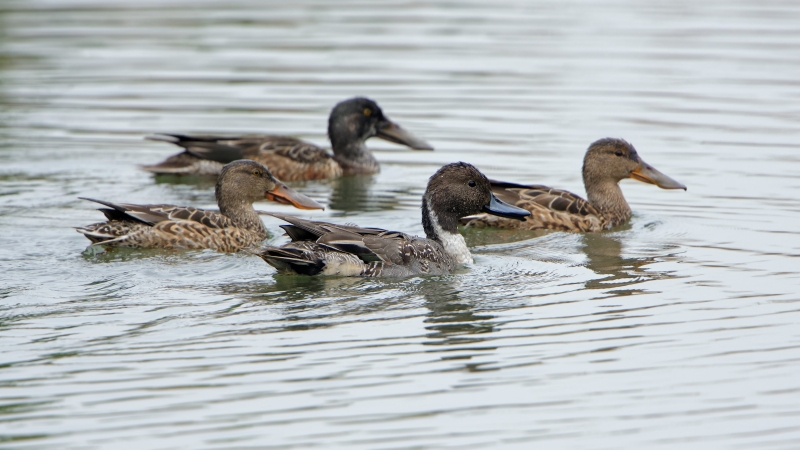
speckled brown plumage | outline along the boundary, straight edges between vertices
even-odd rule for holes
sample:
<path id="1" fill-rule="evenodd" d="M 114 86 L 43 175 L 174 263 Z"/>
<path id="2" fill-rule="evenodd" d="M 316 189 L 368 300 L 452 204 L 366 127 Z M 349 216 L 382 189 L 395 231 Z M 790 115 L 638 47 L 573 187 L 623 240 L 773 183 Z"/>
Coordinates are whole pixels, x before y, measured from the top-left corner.
<path id="1" fill-rule="evenodd" d="M 86 199 L 110 206 L 112 209 L 101 209 L 109 221 L 90 225 L 77 229 L 93 243 L 116 247 L 153 248 L 212 249 L 225 252 L 234 252 L 247 247 L 256 246 L 267 237 L 266 228 L 260 227 L 247 228 L 235 225 L 231 220 L 217 212 L 170 205 L 143 205 L 115 204 L 92 199 Z M 162 216 L 154 222 L 143 222 L 129 219 L 135 211 L 141 211 L 153 216 Z M 121 210 L 125 210 L 123 214 L 112 214 Z"/>
<path id="2" fill-rule="evenodd" d="M 210 249 L 227 252 L 232 252 L 257 245 L 267 237 L 267 231 L 254 208 L 252 202 L 265 199 L 291 204 L 301 208 L 322 208 L 316 202 L 287 188 L 276 180 L 265 167 L 253 161 L 241 160 L 224 166 L 215 190 L 220 212 L 166 204 L 142 205 L 86 199 L 108 206 L 100 210 L 108 220 L 76 229 L 94 243 L 112 247 Z"/>
<path id="3" fill-rule="evenodd" d="M 583 177 L 589 200 L 567 191 L 540 185 L 524 185 L 492 180 L 492 191 L 501 199 L 531 212 L 531 216 L 523 221 L 514 221 L 482 214 L 461 219 L 461 223 L 465 226 L 531 229 L 544 229 L 583 232 L 594 232 L 617 227 L 630 219 L 631 210 L 618 184 L 621 179 L 632 178 L 667 189 L 687 189 L 683 185 L 661 173 L 641 159 L 632 145 L 621 139 L 606 138 L 594 142 L 588 149 L 584 158 Z"/>
<path id="4" fill-rule="evenodd" d="M 482 214 L 464 218 L 462 224 L 474 227 L 487 227 L 558 230 L 565 231 L 598 231 L 604 229 L 607 225 L 607 219 L 595 208 L 585 200 L 570 192 L 538 185 L 524 186 L 498 182 L 493 182 L 493 191 L 501 199 L 531 212 L 531 216 L 523 221 L 515 221 L 499 217 Z"/>
<path id="5" fill-rule="evenodd" d="M 298 139 L 282 136 L 254 135 L 237 138 L 205 136 L 161 135 L 150 139 L 163 140 L 185 147 L 186 151 L 171 157 L 159 164 L 150 166 L 143 166 L 144 170 L 164 174 L 182 174 L 215 175 L 219 173 L 223 165 L 220 161 L 244 159 L 254 160 L 268 167 L 275 177 L 283 181 L 315 180 L 340 177 L 344 174 L 342 168 L 326 150 L 315 145 Z"/>
<path id="6" fill-rule="evenodd" d="M 371 137 L 377 137 L 422 150 L 431 150 L 430 145 L 414 136 L 386 118 L 376 103 L 366 98 L 354 98 L 338 103 L 330 113 L 328 132 L 332 145 L 333 154 L 313 144 L 291 137 L 271 135 L 250 135 L 238 137 L 210 136 L 192 136 L 176 134 L 161 134 L 148 137 L 149 139 L 169 142 L 184 148 L 184 152 L 173 156 L 159 164 L 143 166 L 146 171 L 162 174 L 217 174 L 224 163 L 240 159 L 251 159 L 266 165 L 278 179 L 285 181 L 312 180 L 335 178 L 346 175 L 375 173 L 379 171 L 378 162 L 364 144 Z"/>

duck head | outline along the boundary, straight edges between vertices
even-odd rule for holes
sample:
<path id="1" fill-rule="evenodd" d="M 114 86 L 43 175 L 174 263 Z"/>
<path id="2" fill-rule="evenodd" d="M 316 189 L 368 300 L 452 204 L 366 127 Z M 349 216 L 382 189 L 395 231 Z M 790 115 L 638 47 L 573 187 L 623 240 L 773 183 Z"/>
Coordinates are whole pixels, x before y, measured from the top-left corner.
<path id="1" fill-rule="evenodd" d="M 594 142 L 589 147 L 584 158 L 583 171 L 584 184 L 589 192 L 591 186 L 596 186 L 611 182 L 615 184 L 623 179 L 628 178 L 655 185 L 663 189 L 680 189 L 687 190 L 686 186 L 669 177 L 645 162 L 638 154 L 635 148 L 625 140 L 613 138 L 605 138 Z"/>
<path id="2" fill-rule="evenodd" d="M 324 207 L 310 198 L 291 189 L 275 178 L 265 166 L 252 160 L 238 160 L 224 166 L 218 178 L 215 189 L 216 198 L 223 214 L 227 214 L 225 210 L 231 208 L 243 207 L 264 199 L 284 204 L 288 204 L 300 209 L 324 209 Z"/>
<path id="3" fill-rule="evenodd" d="M 423 226 L 429 237 L 438 236 L 440 230 L 449 233 L 457 233 L 458 218 L 483 212 L 504 217 L 521 220 L 531 215 L 530 211 L 507 204 L 496 197 L 492 192 L 490 183 L 484 174 L 470 164 L 462 162 L 445 165 L 430 178 L 423 200 Z"/>
<path id="4" fill-rule="evenodd" d="M 376 102 L 367 98 L 357 97 L 340 102 L 332 109 L 329 119 L 328 133 L 335 154 L 345 152 L 349 149 L 361 148 L 366 140 L 372 137 L 378 137 L 385 140 L 407 146 L 416 150 L 433 150 L 432 146 L 425 141 L 415 136 L 387 118 Z"/>

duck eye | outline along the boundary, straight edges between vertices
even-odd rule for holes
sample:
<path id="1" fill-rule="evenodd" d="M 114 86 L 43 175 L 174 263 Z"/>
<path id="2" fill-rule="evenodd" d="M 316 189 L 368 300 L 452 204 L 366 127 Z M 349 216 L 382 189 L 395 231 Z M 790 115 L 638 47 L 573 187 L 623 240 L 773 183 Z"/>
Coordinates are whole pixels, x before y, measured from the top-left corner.
<path id="1" fill-rule="evenodd" d="M 476 182 L 474 180 L 470 180 L 468 183 L 468 184 L 470 187 L 474 187 L 476 186 Z"/>
<path id="2" fill-rule="evenodd" d="M 623 156 L 623 152 L 618 150 L 618 151 L 615 152 L 616 157 L 617 156 L 621 156 L 619 157 Z"/>
<path id="3" fill-rule="evenodd" d="M 363 111 L 364 116 L 368 116 L 367 117 L 371 116 L 372 112 L 373 111 L 369 108 L 365 108 Z"/>
<path id="4" fill-rule="evenodd" d="M 261 172 L 258 170 L 253 170 L 252 174 L 255 176 L 261 176 Z"/>

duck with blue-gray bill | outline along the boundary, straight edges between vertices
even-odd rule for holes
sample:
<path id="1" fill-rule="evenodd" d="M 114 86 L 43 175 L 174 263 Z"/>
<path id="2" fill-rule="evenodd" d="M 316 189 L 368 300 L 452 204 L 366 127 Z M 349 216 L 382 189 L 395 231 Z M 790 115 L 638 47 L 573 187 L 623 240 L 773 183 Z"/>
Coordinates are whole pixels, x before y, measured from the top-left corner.
<path id="1" fill-rule="evenodd" d="M 623 139 L 605 138 L 591 143 L 585 155 L 582 173 L 588 201 L 571 192 L 542 185 L 527 185 L 491 180 L 492 190 L 500 199 L 532 212 L 531 216 L 523 221 L 515 221 L 483 214 L 462 218 L 461 223 L 467 226 L 527 229 L 532 230 L 542 229 L 583 232 L 594 232 L 611 229 L 627 222 L 631 216 L 631 209 L 626 200 L 619 185 L 620 180 L 628 178 L 657 186 L 663 189 L 681 189 L 686 190 L 686 186 L 669 177 L 645 162 L 632 145 Z"/>
<path id="2" fill-rule="evenodd" d="M 400 277 L 423 275 L 438 275 L 450 273 L 458 264 L 469 264 L 473 261 L 464 239 L 457 228 L 459 218 L 472 214 L 483 212 L 515 220 L 523 220 L 531 212 L 502 202 L 492 193 L 489 181 L 480 171 L 470 164 L 460 162 L 444 166 L 430 178 L 422 200 L 422 223 L 427 238 L 411 236 L 401 232 L 305 220 L 283 214 L 271 214 L 291 224 L 282 226 L 292 241 L 281 247 L 265 247 L 257 254 L 280 272 L 308 275 L 371 276 Z"/>
<path id="3" fill-rule="evenodd" d="M 233 252 L 260 245 L 268 235 L 267 231 L 257 212 L 253 207 L 253 203 L 264 199 L 293 206 L 300 209 L 324 209 L 321 204 L 289 188 L 275 178 L 266 167 L 254 161 L 240 160 L 224 166 L 216 184 L 215 193 L 219 208 L 218 212 L 190 207 L 162 204 L 138 205 L 83 198 L 107 206 L 101 210 L 108 220 L 76 229 L 96 245 L 115 247 L 182 249 L 210 249 L 226 252 Z"/>
<path id="4" fill-rule="evenodd" d="M 143 166 L 145 170 L 158 174 L 193 175 L 217 175 L 224 164 L 240 159 L 251 159 L 266 165 L 277 178 L 284 181 L 316 180 L 334 178 L 348 175 L 373 174 L 379 172 L 379 163 L 364 143 L 371 137 L 376 137 L 418 150 L 434 150 L 429 144 L 387 118 L 377 103 L 367 98 L 355 97 L 338 103 L 332 110 L 329 117 L 328 134 L 332 147 L 332 154 L 323 148 L 293 137 L 270 135 L 223 136 L 203 135 L 159 134 L 147 137 L 149 139 L 169 142 L 184 148 L 184 152 L 177 154 L 158 164 Z"/>

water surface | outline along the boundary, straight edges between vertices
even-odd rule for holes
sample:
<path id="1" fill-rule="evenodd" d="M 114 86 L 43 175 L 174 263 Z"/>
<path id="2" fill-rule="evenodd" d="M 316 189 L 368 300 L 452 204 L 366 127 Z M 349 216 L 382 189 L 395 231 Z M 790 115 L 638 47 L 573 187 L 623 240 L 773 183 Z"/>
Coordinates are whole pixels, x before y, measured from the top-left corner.
<path id="1" fill-rule="evenodd" d="M 533 445 L 558 448 L 796 448 L 800 439 L 800 260 L 800 176 L 799 5 L 790 1 L 723 1 L 658 4 L 627 1 L 501 2 L 151 1 L 131 3 L 100 1 L 8 0 L 0 8 L 0 425 L 5 448 L 529 448 Z M 377 176 L 295 184 L 295 188 L 327 204 L 327 211 L 309 216 L 420 233 L 419 203 L 427 178 L 442 164 L 464 159 L 495 179 L 551 185 L 582 193 L 580 168 L 585 147 L 600 137 L 629 139 L 649 163 L 690 187 L 687 192 L 666 191 L 631 181 L 622 184 L 635 213 L 629 225 L 601 235 L 469 231 L 476 264 L 449 276 L 400 280 L 369 280 L 280 276 L 258 258 L 243 254 L 134 250 L 100 254 L 85 251 L 88 241 L 71 229 L 103 217 L 82 196 L 141 203 L 162 202 L 214 207 L 213 181 L 152 176 L 137 168 L 174 154 L 173 146 L 141 139 L 152 132 L 285 132 L 323 145 L 331 105 L 356 94 L 375 98 L 388 116 L 435 145 L 436 152 L 412 152 L 382 141 L 369 141 L 383 167 Z M 275 242 L 282 242 L 278 220 L 264 218 Z M 293 210 L 263 203 L 261 209 Z"/>

